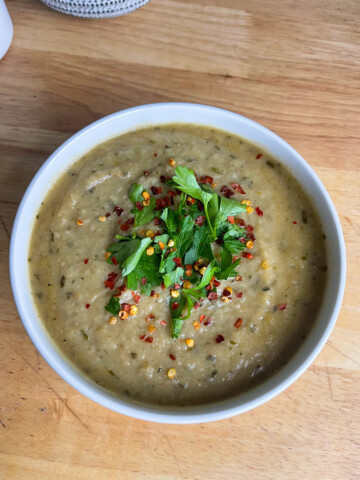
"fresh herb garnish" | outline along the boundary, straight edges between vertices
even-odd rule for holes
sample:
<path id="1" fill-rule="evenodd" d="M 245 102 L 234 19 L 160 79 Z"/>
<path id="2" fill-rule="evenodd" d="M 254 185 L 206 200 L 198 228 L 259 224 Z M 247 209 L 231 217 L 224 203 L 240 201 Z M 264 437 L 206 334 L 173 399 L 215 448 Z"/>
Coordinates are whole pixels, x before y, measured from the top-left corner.
<path id="1" fill-rule="evenodd" d="M 150 295 L 154 292 L 153 288 L 162 284 L 163 288 L 170 288 L 169 306 L 171 315 L 171 333 L 173 338 L 179 337 L 183 323 L 191 314 L 193 307 L 199 308 L 199 301 L 207 297 L 211 300 L 216 298 L 216 285 L 220 285 L 216 279 L 221 280 L 237 276 L 236 268 L 242 259 L 237 255 L 244 250 L 248 236 L 243 221 L 234 217 L 246 211 L 246 205 L 217 194 L 212 187 L 212 177 L 202 177 L 211 180 L 199 183 L 193 170 L 179 166 L 175 170 L 175 174 L 167 183 L 170 189 L 169 196 L 158 198 L 153 197 L 139 184 L 134 184 L 129 191 L 129 198 L 134 204 L 134 227 L 132 236 L 116 235 L 118 241 L 107 249 L 110 255 L 107 261 L 118 266 L 128 288 L 134 291 L 140 288 L 141 294 Z M 119 295 L 114 295 L 105 308 L 113 315 L 118 315 L 121 310 Z M 139 232 L 138 227 L 148 224 L 154 219 L 162 232 L 146 231 L 147 236 L 143 238 L 144 231 Z M 152 192 L 156 195 L 161 192 L 161 188 L 152 187 Z"/>

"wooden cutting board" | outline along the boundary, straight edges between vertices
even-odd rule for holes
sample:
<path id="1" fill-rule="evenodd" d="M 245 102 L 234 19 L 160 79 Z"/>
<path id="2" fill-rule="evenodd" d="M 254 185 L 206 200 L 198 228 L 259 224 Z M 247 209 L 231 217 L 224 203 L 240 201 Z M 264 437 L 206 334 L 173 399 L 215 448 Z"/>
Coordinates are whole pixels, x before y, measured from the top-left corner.
<path id="1" fill-rule="evenodd" d="M 121 18 L 98 21 L 71 18 L 50 10 L 37 1 L 9 0 L 8 6 L 15 28 L 13 44 L 0 65 L 0 251 L 1 255 L 0 286 L 0 358 L 0 478 L 22 480 L 77 479 L 155 480 L 310 479 L 360 479 L 360 377 L 360 305 L 359 282 L 360 259 L 360 3 L 356 0 L 302 0 L 259 0 L 253 3 L 242 0 L 155 0 L 135 13 Z M 130 106 L 162 101 L 189 101 L 224 107 L 254 119 L 279 134 L 304 156 L 322 179 L 336 206 L 345 234 L 348 262 L 347 285 L 343 306 L 335 329 L 325 348 L 308 371 L 290 388 L 267 404 L 240 416 L 215 423 L 190 426 L 169 426 L 146 423 L 111 412 L 83 397 L 57 376 L 37 352 L 24 330 L 12 300 L 8 271 L 9 238 L 16 209 L 31 178 L 53 150 L 79 129 L 105 115 Z"/>

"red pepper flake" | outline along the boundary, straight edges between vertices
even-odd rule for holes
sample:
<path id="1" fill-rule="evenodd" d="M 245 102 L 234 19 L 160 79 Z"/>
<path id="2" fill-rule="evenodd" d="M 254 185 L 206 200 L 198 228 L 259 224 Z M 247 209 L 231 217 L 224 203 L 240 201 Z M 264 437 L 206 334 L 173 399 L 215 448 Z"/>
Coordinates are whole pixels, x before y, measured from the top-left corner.
<path id="1" fill-rule="evenodd" d="M 111 216 L 111 213 L 107 212 L 105 215 L 106 219 L 107 218 Z"/>
<path id="2" fill-rule="evenodd" d="M 255 237 L 252 233 L 248 233 L 247 235 L 247 239 L 253 241 L 254 243 L 256 239 Z"/>
<path id="3" fill-rule="evenodd" d="M 153 337 L 151 336 L 149 336 L 145 338 L 145 342 L 148 343 L 153 343 Z"/>
<path id="4" fill-rule="evenodd" d="M 118 263 L 116 257 L 112 256 L 114 257 L 111 257 L 111 261 L 114 265 L 118 265 Z"/>
<path id="5" fill-rule="evenodd" d="M 165 208 L 170 206 L 171 204 L 171 202 L 170 197 L 164 196 L 164 197 L 156 199 L 156 210 L 164 209 Z"/>
<path id="6" fill-rule="evenodd" d="M 234 324 L 234 325 L 236 328 L 240 328 L 242 326 L 243 322 L 244 321 L 240 318 L 238 318 Z"/>
<path id="7" fill-rule="evenodd" d="M 140 295 L 137 295 L 134 291 L 130 292 L 132 293 L 132 296 L 136 304 L 138 304 L 140 300 L 141 296 L 140 298 Z"/>
<path id="8" fill-rule="evenodd" d="M 90 259 L 84 259 L 84 264 L 88 264 L 89 260 Z"/>
<path id="9" fill-rule="evenodd" d="M 212 286 L 210 284 L 205 287 L 205 288 L 207 291 L 211 291 L 212 290 Z"/>
<path id="10" fill-rule="evenodd" d="M 115 283 L 118 277 L 118 274 L 114 272 L 110 272 L 112 273 L 109 273 L 107 278 L 104 282 L 105 286 L 105 288 L 110 288 L 108 289 L 113 290 L 115 285 Z"/>
<path id="11" fill-rule="evenodd" d="M 212 324 L 213 320 L 212 316 L 211 318 L 210 316 L 204 323 L 205 326 L 208 326 Z"/>
<path id="12" fill-rule="evenodd" d="M 177 193 L 171 190 L 169 190 L 168 193 L 169 196 L 172 197 L 176 196 L 177 194 Z"/>
<path id="13" fill-rule="evenodd" d="M 201 314 L 203 315 L 200 315 L 199 320 L 201 324 L 205 319 L 205 315 Z"/>
<path id="14" fill-rule="evenodd" d="M 293 224 L 296 225 L 297 223 L 297 221 L 293 221 Z"/>
<path id="15" fill-rule="evenodd" d="M 217 287 L 221 284 L 220 283 L 218 280 L 214 279 L 213 284 L 216 288 Z"/>
<path id="16" fill-rule="evenodd" d="M 90 304 L 87 303 L 85 306 L 86 309 L 89 309 L 90 308 Z"/>
<path id="17" fill-rule="evenodd" d="M 181 262 L 181 258 L 180 257 L 176 257 L 174 258 L 173 259 L 173 260 L 178 267 L 181 267 L 182 266 Z"/>
<path id="18" fill-rule="evenodd" d="M 247 225 L 246 228 L 247 231 L 251 233 L 254 231 L 254 227 L 250 226 L 252 225 Z"/>
<path id="19" fill-rule="evenodd" d="M 180 290 L 181 286 L 179 283 L 174 283 L 174 289 L 176 290 Z"/>
<path id="20" fill-rule="evenodd" d="M 234 193 L 228 186 L 224 185 L 221 189 L 220 192 L 227 198 L 229 198 L 234 195 Z"/>
<path id="21" fill-rule="evenodd" d="M 246 241 L 245 237 L 241 237 L 240 236 L 239 241 L 244 244 L 246 243 Z"/>
<path id="22" fill-rule="evenodd" d="M 176 356 L 172 354 L 169 355 L 169 356 L 172 360 L 176 360 Z"/>
<path id="23" fill-rule="evenodd" d="M 154 219 L 154 224 L 156 225 L 160 225 L 161 223 L 161 219 L 157 218 Z"/>
<path id="24" fill-rule="evenodd" d="M 242 298 L 243 294 L 243 292 L 238 292 L 236 295 L 237 298 Z"/>
<path id="25" fill-rule="evenodd" d="M 168 176 L 161 175 L 160 178 L 161 183 L 165 183 L 172 178 Z"/>
<path id="26" fill-rule="evenodd" d="M 152 290 L 150 294 L 150 297 L 154 297 L 156 295 L 155 290 Z"/>
<path id="27" fill-rule="evenodd" d="M 142 285 L 145 285 L 147 283 L 147 279 L 144 277 L 142 277 L 141 282 Z"/>
<path id="28" fill-rule="evenodd" d="M 195 220 L 195 224 L 201 226 L 203 226 L 205 220 L 205 216 L 203 215 L 199 215 Z"/>
<path id="29" fill-rule="evenodd" d="M 260 152 L 256 157 L 256 159 L 258 159 L 262 158 L 262 154 Z"/>
<path id="30" fill-rule="evenodd" d="M 161 286 L 162 290 L 165 290 L 165 284 L 163 283 L 161 283 Z"/>
<path id="31" fill-rule="evenodd" d="M 232 263 L 233 263 L 241 257 L 237 255 L 234 255 L 232 259 Z"/>
<path id="32" fill-rule="evenodd" d="M 157 157 L 158 154 L 156 153 L 154 153 L 154 157 Z"/>
<path id="33" fill-rule="evenodd" d="M 135 204 L 137 210 L 142 211 L 144 207 L 143 206 L 141 203 L 142 202 L 137 201 Z"/>
<path id="34" fill-rule="evenodd" d="M 147 170 L 145 170 L 143 174 L 145 175 L 143 176 L 149 176 L 149 171 Z"/>
<path id="35" fill-rule="evenodd" d="M 167 322 L 163 320 L 161 320 L 160 323 L 160 325 L 165 326 L 167 325 Z"/>
<path id="36" fill-rule="evenodd" d="M 232 188 L 239 193 L 243 194 L 247 194 L 246 193 L 238 183 L 231 183 Z"/>
<path id="37" fill-rule="evenodd" d="M 213 178 L 207 175 L 206 176 L 202 176 L 198 181 L 200 184 L 204 184 L 209 183 L 210 185 L 213 184 Z"/>
<path id="38" fill-rule="evenodd" d="M 239 218 L 238 218 L 236 219 L 235 220 L 236 224 L 237 224 L 241 226 L 245 226 L 245 221 L 243 219 Z"/>
<path id="39" fill-rule="evenodd" d="M 278 305 L 279 310 L 284 311 L 286 308 L 287 304 L 285 303 L 281 304 Z"/>
<path id="40" fill-rule="evenodd" d="M 121 208 L 117 206 L 115 206 L 113 210 L 113 213 L 117 213 L 115 214 L 120 217 L 124 210 Z"/>
<path id="41" fill-rule="evenodd" d="M 147 335 L 143 335 L 139 336 L 140 340 L 144 340 L 146 336 Z"/>
<path id="42" fill-rule="evenodd" d="M 187 197 L 186 203 L 190 206 L 196 203 L 196 199 L 195 199 L 191 197 Z"/>
<path id="43" fill-rule="evenodd" d="M 210 301 L 217 300 L 217 293 L 215 292 L 210 292 L 208 296 L 208 298 Z"/>
<path id="44" fill-rule="evenodd" d="M 121 309 L 127 312 L 129 312 L 131 307 L 131 305 L 127 303 L 122 303 L 121 305 Z"/>
<path id="45" fill-rule="evenodd" d="M 135 218 L 133 217 L 128 219 L 124 222 L 126 223 L 124 224 L 133 225 L 135 221 Z"/>
<path id="46" fill-rule="evenodd" d="M 171 308 L 172 306 L 172 310 L 177 310 L 175 309 L 179 308 L 179 304 L 178 302 L 174 302 L 173 304 L 172 302 Z"/>
<path id="47" fill-rule="evenodd" d="M 162 190 L 162 188 L 160 187 L 153 186 L 152 185 L 151 190 L 154 195 L 160 194 Z"/>
<path id="48" fill-rule="evenodd" d="M 223 336 L 224 335 L 219 335 L 221 334 L 217 335 L 216 340 L 215 338 L 216 343 L 221 343 L 225 340 Z"/>
<path id="49" fill-rule="evenodd" d="M 263 216 L 263 214 L 262 210 L 258 207 L 256 207 L 255 210 L 259 217 L 260 215 L 260 217 Z"/>
<path id="50" fill-rule="evenodd" d="M 247 252 L 242 252 L 242 257 L 250 259 L 254 258 L 253 257 L 253 255 L 251 253 Z"/>
<path id="51" fill-rule="evenodd" d="M 226 287 L 227 288 L 224 288 L 222 295 L 226 297 L 230 297 L 232 292 Z"/>
<path id="52" fill-rule="evenodd" d="M 130 226 L 131 225 L 129 225 L 125 223 L 121 225 L 120 228 L 122 231 L 126 231 L 129 230 Z"/>
<path id="53" fill-rule="evenodd" d="M 235 223 L 235 219 L 234 216 L 228 216 L 227 219 L 230 224 L 234 224 Z"/>
<path id="54" fill-rule="evenodd" d="M 198 309 L 199 309 L 201 305 L 200 302 L 196 302 L 195 304 L 194 302 L 193 308 L 197 310 Z"/>

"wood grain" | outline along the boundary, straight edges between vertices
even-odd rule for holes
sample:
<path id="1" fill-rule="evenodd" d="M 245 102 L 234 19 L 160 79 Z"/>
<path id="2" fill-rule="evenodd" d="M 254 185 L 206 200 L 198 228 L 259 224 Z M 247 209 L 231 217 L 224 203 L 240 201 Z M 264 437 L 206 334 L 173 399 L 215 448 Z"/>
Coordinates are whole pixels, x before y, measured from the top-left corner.
<path id="1" fill-rule="evenodd" d="M 118 19 L 95 21 L 72 18 L 53 12 L 35 0 L 9 0 L 8 5 L 15 29 L 13 45 L 0 64 L 0 260 L 1 333 L 0 338 L 0 477 L 6 479 L 97 479 L 136 480 L 303 479 L 360 479 L 360 361 L 359 348 L 360 194 L 360 3 L 356 0 L 302 0 L 260 0 L 256 2 L 225 0 L 156 0 L 130 15 Z M 345 298 L 337 324 L 325 348 L 308 371 L 289 389 L 267 404 L 243 415 L 219 422 L 192 426 L 169 426 L 146 423 L 113 413 L 86 399 L 61 380 L 40 356 L 26 335 L 11 297 L 8 270 L 9 237 L 18 204 L 31 178 L 53 150 L 76 131 L 102 116 L 130 106 L 162 101 L 186 101 L 209 104 L 230 109 L 260 122 L 287 140 L 309 161 L 331 194 L 341 220 L 347 245 L 348 268 Z"/>

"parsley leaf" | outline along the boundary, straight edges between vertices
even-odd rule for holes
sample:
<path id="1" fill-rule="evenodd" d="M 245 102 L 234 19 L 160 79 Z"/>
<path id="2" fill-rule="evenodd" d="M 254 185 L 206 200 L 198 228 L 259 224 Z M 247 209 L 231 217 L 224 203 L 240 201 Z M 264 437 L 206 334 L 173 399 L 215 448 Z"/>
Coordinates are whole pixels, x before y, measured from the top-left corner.
<path id="1" fill-rule="evenodd" d="M 120 310 L 120 302 L 119 298 L 115 297 L 111 297 L 108 303 L 105 307 L 106 310 L 113 315 L 118 315 L 118 314 Z"/>
<path id="2" fill-rule="evenodd" d="M 179 283 L 180 281 L 180 277 L 182 277 L 184 273 L 184 269 L 180 267 L 177 267 L 176 269 L 171 272 L 164 275 L 163 276 L 164 284 L 166 288 L 175 283 Z"/>
<path id="3" fill-rule="evenodd" d="M 155 207 L 156 209 L 156 198 L 152 197 L 148 206 L 144 206 L 142 210 L 138 210 L 137 208 L 131 210 L 131 213 L 133 213 L 135 217 L 135 227 L 138 227 L 146 224 L 153 220 L 156 216 Z"/>
<path id="4" fill-rule="evenodd" d="M 144 200 L 142 196 L 143 189 L 142 185 L 136 183 L 131 186 L 131 187 L 128 195 L 131 201 L 135 204 L 136 202 L 140 202 Z"/>
<path id="5" fill-rule="evenodd" d="M 128 257 L 124 262 L 122 266 L 123 266 L 122 274 L 124 277 L 128 275 L 133 271 L 139 262 L 140 258 L 141 258 L 142 254 L 152 241 L 152 239 L 150 238 L 145 238 L 143 239 L 142 239 L 139 246 L 137 250 Z"/>
<path id="6" fill-rule="evenodd" d="M 190 265 L 192 264 L 201 257 L 211 261 L 215 258 L 211 247 L 210 238 L 210 233 L 207 227 L 200 227 L 196 226 L 194 235 L 192 239 L 192 243 L 190 249 L 186 253 L 184 259 L 184 263 Z"/>
<path id="7" fill-rule="evenodd" d="M 137 238 L 134 239 L 130 237 L 123 237 L 119 242 L 112 245 L 106 250 L 112 254 L 112 256 L 108 258 L 107 263 L 112 264 L 111 257 L 115 257 L 119 266 L 139 248 L 141 240 Z"/>

